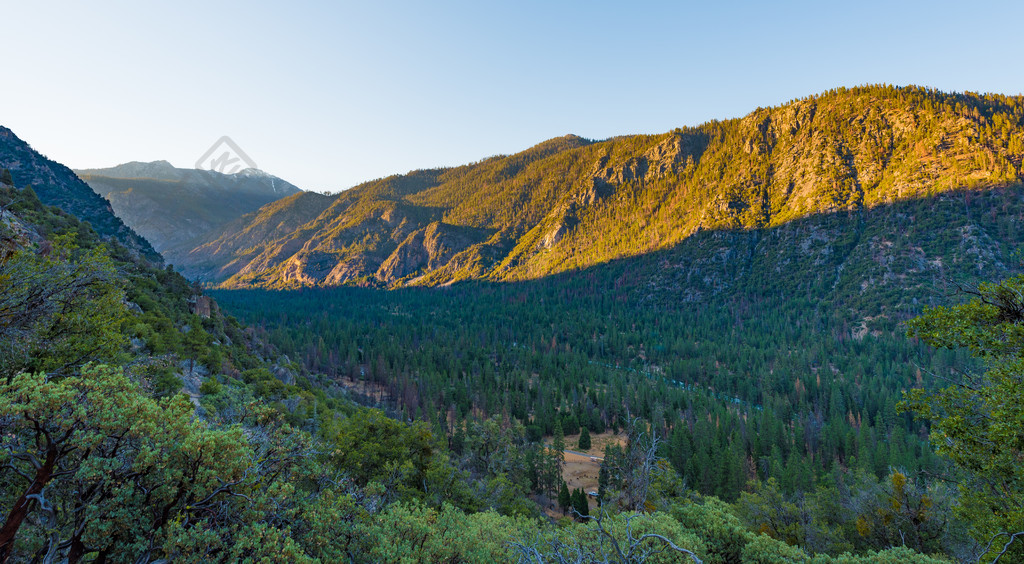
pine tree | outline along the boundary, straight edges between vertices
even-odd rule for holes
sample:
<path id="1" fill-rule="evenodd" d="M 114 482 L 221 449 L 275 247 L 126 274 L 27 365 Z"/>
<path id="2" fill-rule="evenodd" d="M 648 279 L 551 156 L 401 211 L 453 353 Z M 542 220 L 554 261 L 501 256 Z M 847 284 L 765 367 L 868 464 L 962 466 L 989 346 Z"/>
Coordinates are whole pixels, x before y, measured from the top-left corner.
<path id="1" fill-rule="evenodd" d="M 457 420 L 455 428 L 455 432 L 451 439 L 450 446 L 451 451 L 458 455 L 462 455 L 465 442 L 465 421 L 461 420 Z"/>
<path id="2" fill-rule="evenodd" d="M 577 488 L 570 494 L 572 507 L 581 518 L 589 515 L 589 506 L 586 494 L 583 489 Z"/>
<path id="3" fill-rule="evenodd" d="M 576 516 L 576 513 L 580 513 L 580 501 L 579 499 L 581 491 L 577 488 L 572 490 L 570 497 L 571 506 L 574 511 L 573 515 Z"/>
<path id="4" fill-rule="evenodd" d="M 598 502 L 599 504 L 603 503 L 606 495 L 610 479 L 607 467 L 602 463 L 599 470 L 598 487 Z"/>
<path id="5" fill-rule="evenodd" d="M 563 480 L 558 496 L 558 503 L 564 515 L 572 505 L 572 497 L 570 493 L 566 482 Z"/>
<path id="6" fill-rule="evenodd" d="M 585 426 L 581 428 L 580 435 L 578 441 L 578 450 L 586 452 L 591 448 L 591 438 L 588 430 Z"/>
<path id="7" fill-rule="evenodd" d="M 562 472 L 564 465 L 564 452 L 565 448 L 564 437 L 560 421 L 557 417 L 556 420 L 552 444 L 549 450 L 550 455 L 548 465 L 548 479 L 549 491 L 554 492 L 558 484 L 562 479 Z"/>

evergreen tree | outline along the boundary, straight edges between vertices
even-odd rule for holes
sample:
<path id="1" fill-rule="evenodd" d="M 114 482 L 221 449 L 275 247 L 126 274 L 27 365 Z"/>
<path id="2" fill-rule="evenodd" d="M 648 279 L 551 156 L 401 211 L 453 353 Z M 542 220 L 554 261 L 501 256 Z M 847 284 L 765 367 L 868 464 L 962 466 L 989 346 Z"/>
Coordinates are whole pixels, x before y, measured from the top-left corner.
<path id="1" fill-rule="evenodd" d="M 563 480 L 558 496 L 558 503 L 563 512 L 564 515 L 572 505 L 572 498 L 568 488 L 567 483 Z"/>
<path id="2" fill-rule="evenodd" d="M 554 435 L 547 459 L 547 492 L 555 493 L 558 484 L 562 479 L 562 472 L 564 465 L 564 449 L 565 451 L 564 436 L 560 422 L 556 417 Z"/>
<path id="3" fill-rule="evenodd" d="M 581 428 L 580 435 L 578 441 L 578 449 L 584 452 L 588 451 L 591 447 L 591 438 L 588 430 L 585 426 Z"/>
<path id="4" fill-rule="evenodd" d="M 583 489 L 577 488 L 572 491 L 570 498 L 572 507 L 576 514 L 581 518 L 589 515 L 589 507 L 586 495 Z"/>
<path id="5" fill-rule="evenodd" d="M 606 495 L 610 479 L 608 470 L 604 463 L 602 463 L 599 472 L 598 485 L 599 483 L 598 492 L 598 502 L 599 504 L 603 503 Z"/>
<path id="6" fill-rule="evenodd" d="M 552 449 L 558 453 L 559 453 L 562 461 L 560 464 L 564 462 L 564 456 L 565 444 L 563 428 L 560 419 L 556 419 L 553 435 L 552 445 Z"/>
<path id="7" fill-rule="evenodd" d="M 576 513 L 579 513 L 579 497 L 580 491 L 578 488 L 572 490 L 570 496 L 570 504 L 574 512 L 572 516 L 577 517 Z"/>
<path id="8" fill-rule="evenodd" d="M 985 372 L 962 371 L 963 380 L 940 390 L 914 389 L 909 392 L 900 407 L 932 422 L 932 436 L 938 450 L 966 472 L 957 513 L 975 526 L 973 533 L 987 550 L 984 560 L 1006 556 L 1014 561 L 1024 560 L 1024 515 L 1020 509 L 1024 504 L 1024 471 L 1020 464 L 1024 434 L 1019 423 L 1024 419 L 1022 375 L 1024 371 L 1024 296 L 1024 276 L 1018 276 L 996 284 L 983 284 L 969 292 L 975 296 L 971 302 L 957 306 L 932 308 L 908 323 L 910 334 L 935 347 L 968 349 L 985 363 Z"/>
<path id="9" fill-rule="evenodd" d="M 456 455 L 462 455 L 465 441 L 465 421 L 460 419 L 456 421 L 455 431 L 450 443 L 450 448 Z"/>

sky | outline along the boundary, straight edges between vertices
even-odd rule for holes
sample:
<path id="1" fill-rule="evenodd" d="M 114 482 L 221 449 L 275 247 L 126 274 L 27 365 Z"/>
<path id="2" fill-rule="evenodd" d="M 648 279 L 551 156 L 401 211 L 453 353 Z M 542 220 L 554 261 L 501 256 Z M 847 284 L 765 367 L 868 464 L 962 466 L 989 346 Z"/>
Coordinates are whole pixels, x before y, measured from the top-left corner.
<path id="1" fill-rule="evenodd" d="M 1024 11 L 1022 2 L 850 2 L 602 1 L 333 2 L 107 2 L 0 1 L 3 23 L 0 38 L 0 122 L 42 153 L 73 168 L 101 168 L 126 162 L 164 160 L 189 169 L 221 136 L 229 136 L 260 168 L 308 190 L 339 191 L 364 181 L 421 168 L 459 165 L 522 150 L 547 139 L 571 133 L 595 140 L 632 133 L 659 133 L 712 120 L 732 118 L 836 87 L 875 83 L 924 85 L 947 91 L 1024 93 L 1024 43 L 1018 34 Z"/>

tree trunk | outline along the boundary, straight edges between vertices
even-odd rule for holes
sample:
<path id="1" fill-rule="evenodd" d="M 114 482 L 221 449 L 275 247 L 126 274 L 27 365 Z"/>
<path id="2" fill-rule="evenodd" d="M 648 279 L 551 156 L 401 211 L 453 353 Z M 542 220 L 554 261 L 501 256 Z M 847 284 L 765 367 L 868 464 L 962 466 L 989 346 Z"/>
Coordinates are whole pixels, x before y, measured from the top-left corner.
<path id="1" fill-rule="evenodd" d="M 18 499 L 14 504 L 0 532 L 0 564 L 6 564 L 13 553 L 14 540 L 21 525 L 28 515 L 32 501 L 29 496 L 40 494 L 51 478 L 57 459 L 57 449 L 52 446 L 47 450 L 45 462 L 36 471 L 35 478 L 28 488 Z"/>
<path id="2" fill-rule="evenodd" d="M 68 564 L 77 564 L 86 553 L 87 551 L 86 547 L 81 540 L 81 534 L 78 534 L 72 538 L 68 555 Z"/>

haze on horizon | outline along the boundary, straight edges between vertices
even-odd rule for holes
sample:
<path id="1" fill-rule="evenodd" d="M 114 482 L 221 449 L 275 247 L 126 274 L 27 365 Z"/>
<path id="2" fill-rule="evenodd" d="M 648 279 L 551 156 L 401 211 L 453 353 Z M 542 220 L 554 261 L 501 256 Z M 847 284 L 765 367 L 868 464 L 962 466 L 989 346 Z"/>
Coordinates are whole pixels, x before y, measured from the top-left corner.
<path id="1" fill-rule="evenodd" d="M 1024 4 L 997 1 L 974 11 L 954 2 L 852 3 L 823 6 L 819 3 L 566 2 L 444 3 L 429 6 L 413 2 L 208 3 L 188 1 L 166 6 L 124 2 L 13 3 L 5 6 L 7 50 L 4 88 L 0 89 L 0 123 L 52 158 L 76 168 L 106 167 L 129 161 L 167 160 L 179 167 L 190 167 L 220 136 L 230 135 L 261 168 L 308 190 L 340 190 L 367 180 L 420 168 L 463 164 L 501 153 L 511 153 L 567 132 L 594 139 L 632 133 L 653 133 L 746 114 L 758 106 L 774 105 L 836 87 L 870 83 L 917 84 L 949 91 L 1024 93 L 1024 76 L 1015 71 L 1024 57 L 1024 43 L 1007 39 L 1024 18 Z"/>

